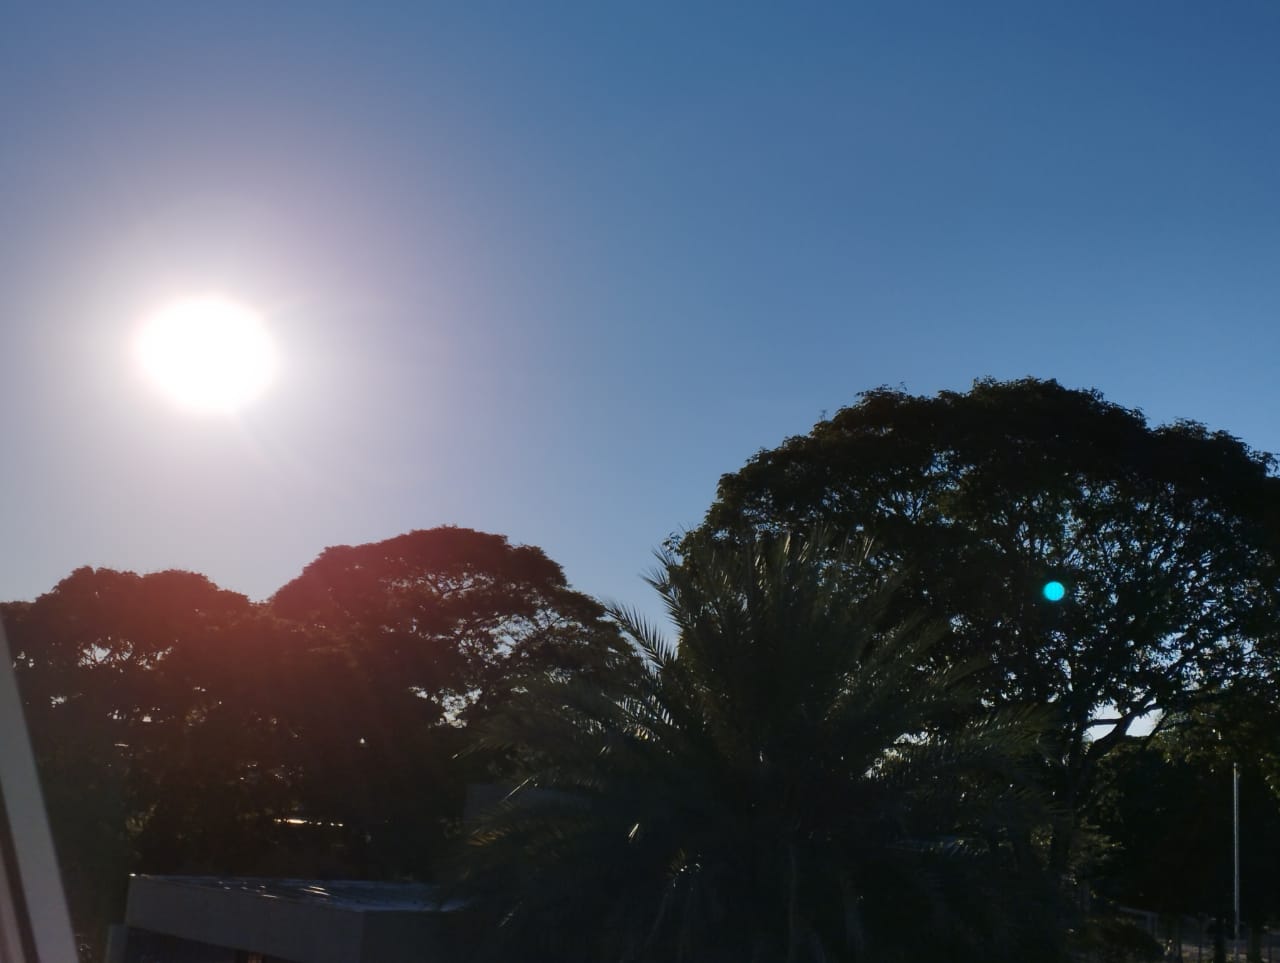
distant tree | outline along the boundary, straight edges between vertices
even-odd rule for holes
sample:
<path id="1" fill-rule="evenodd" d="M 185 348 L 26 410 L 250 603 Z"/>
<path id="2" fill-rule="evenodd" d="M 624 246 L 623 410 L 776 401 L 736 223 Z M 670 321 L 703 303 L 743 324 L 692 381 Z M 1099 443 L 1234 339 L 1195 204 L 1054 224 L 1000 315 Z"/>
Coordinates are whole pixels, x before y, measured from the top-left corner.
<path id="1" fill-rule="evenodd" d="M 776 449 L 759 453 L 740 471 L 723 477 L 706 521 L 690 538 L 742 539 L 821 523 L 871 540 L 870 572 L 903 566 L 912 574 L 906 603 L 948 621 L 948 636 L 937 652 L 946 658 L 989 658 L 984 682 L 987 702 L 1028 701 L 1054 707 L 1061 733 L 1043 777 L 1058 801 L 1076 813 L 1088 802 L 1098 762 L 1121 744 L 1139 718 L 1182 709 L 1274 661 L 1280 576 L 1280 486 L 1271 457 L 1251 450 L 1234 437 L 1187 422 L 1152 429 L 1140 413 L 1106 402 L 1097 392 L 1069 390 L 1052 381 L 1026 380 L 1012 382 L 978 381 L 969 392 L 920 397 L 880 388 Z M 1063 872 L 1071 865 L 1075 829 L 1069 821 L 1054 831 L 1054 864 Z M 1066 596 L 1055 604 L 1040 593 L 1049 580 L 1061 582 Z"/>
<path id="2" fill-rule="evenodd" d="M 317 654 L 318 691 L 332 694 L 307 706 L 305 807 L 315 818 L 342 823 L 351 838 L 368 840 L 366 872 L 424 872 L 442 844 L 444 820 L 461 812 L 466 780 L 486 777 L 483 768 L 469 770 L 453 759 L 463 743 L 466 726 L 506 702 L 515 683 L 533 674 L 567 678 L 606 671 L 610 664 L 634 658 L 598 602 L 569 588 L 561 568 L 536 547 L 511 545 L 503 536 L 444 526 L 409 533 L 377 543 L 329 548 L 269 601 L 274 615 L 326 632 L 331 647 Z"/>
<path id="3" fill-rule="evenodd" d="M 155 683 L 173 697 L 186 693 L 184 715 L 166 725 L 147 727 L 147 738 L 131 745 L 132 792 L 145 813 L 136 844 L 140 866 L 151 872 L 254 873 L 271 864 L 269 855 L 287 846 L 297 834 L 282 822 L 296 814 L 303 775 L 305 717 L 312 700 L 331 705 L 332 697 L 315 665 L 322 638 L 306 627 L 280 621 L 258 605 L 210 632 L 187 635 L 157 668 Z"/>
<path id="4" fill-rule="evenodd" d="M 417 715 L 430 721 L 455 724 L 505 698 L 504 679 L 527 666 L 543 666 L 549 671 L 569 671 L 578 653 L 588 653 L 598 644 L 616 645 L 617 637 L 598 602 L 570 588 L 559 565 L 534 546 L 511 546 L 505 537 L 451 526 L 411 532 L 378 543 L 328 548 L 295 579 L 279 590 L 269 603 L 273 612 L 282 618 L 314 624 L 336 635 L 351 654 L 357 656 L 370 683 L 380 687 L 379 699 L 390 693 L 413 698 Z"/>
<path id="5" fill-rule="evenodd" d="M 128 872 L 375 876 L 429 872 L 451 821 L 460 817 L 466 781 L 484 776 L 482 759 L 455 760 L 470 720 L 506 699 L 513 670 L 569 675 L 600 670 L 594 651 L 630 654 L 598 604 L 568 588 L 560 569 L 537 549 L 511 546 L 501 536 L 439 528 L 374 545 L 329 550 L 264 606 L 191 572 L 145 574 L 80 568 L 37 600 L 0 606 L 8 630 L 75 922 L 97 959 L 107 923 L 120 918 Z"/>
<path id="6" fill-rule="evenodd" d="M 252 611 L 247 600 L 189 572 L 164 572 L 143 576 L 103 569 L 81 568 L 33 602 L 4 604 L 0 610 L 7 627 L 73 919 L 91 955 L 99 954 L 107 923 L 119 918 L 128 871 L 137 869 L 139 849 L 161 849 L 168 866 L 183 866 L 193 855 L 177 835 L 157 828 L 158 814 L 177 805 L 177 772 L 234 784 L 240 770 L 218 769 L 213 758 L 180 749 L 198 719 L 217 701 L 231 702 L 229 693 L 210 679 L 177 678 L 171 670 L 179 652 L 195 646 L 219 650 L 240 636 L 232 627 Z M 212 740 L 243 764 L 254 764 L 244 741 L 251 728 L 243 717 Z M 219 810 L 208 797 L 187 806 L 187 820 L 212 818 Z M 154 785 L 162 769 L 167 774 L 165 794 Z"/>
<path id="7" fill-rule="evenodd" d="M 886 623 L 887 589 L 850 601 L 844 574 L 828 557 L 854 563 L 844 548 L 782 537 L 747 547 L 696 543 L 678 566 L 669 558 L 654 579 L 679 637 L 673 644 L 626 611 L 613 613 L 646 663 L 614 675 L 607 690 L 572 679 L 543 676 L 480 727 L 480 747 L 509 754 L 514 795 L 477 825 L 461 858 L 459 893 L 490 926 L 489 955 L 562 961 L 885 961 L 1055 959 L 1062 944 L 1053 898 L 1025 844 L 1027 827 L 1044 817 L 1017 764 L 1039 736 L 1027 717 L 993 716 L 956 727 L 955 712 L 970 699 L 965 670 L 921 671 L 934 634 L 917 619 Z"/>
<path id="8" fill-rule="evenodd" d="M 142 725 L 162 724 L 186 713 L 192 694 L 159 684 L 160 674 L 153 672 L 182 645 L 194 644 L 197 635 L 215 635 L 229 623 L 252 611 L 246 597 L 219 588 L 203 576 L 188 572 L 170 571 L 141 576 L 107 569 L 80 568 L 34 602 L 6 606 L 18 668 L 29 710 L 42 716 L 55 712 L 122 736 Z"/>
<path id="9" fill-rule="evenodd" d="M 1181 721 L 1153 739 L 1131 738 L 1099 765 L 1098 788 L 1086 817 L 1106 838 L 1110 846 L 1095 876 L 1099 894 L 1119 903 L 1151 910 L 1173 917 L 1207 914 L 1221 920 L 1224 931 L 1233 932 L 1233 821 L 1232 764 L 1240 765 L 1242 920 L 1255 934 L 1280 911 L 1280 887 L 1274 880 L 1274 867 L 1280 856 L 1280 799 L 1267 784 L 1255 756 L 1238 754 L 1238 747 L 1200 726 L 1187 726 Z"/>
<path id="10" fill-rule="evenodd" d="M 1144 739 L 1129 739 L 1099 764 L 1097 791 L 1084 816 L 1105 838 L 1107 846 L 1094 873 L 1098 894 L 1121 905 L 1153 911 L 1173 919 L 1200 914 L 1229 915 L 1231 904 L 1231 776 L 1210 772 L 1169 756 L 1159 746 Z"/>

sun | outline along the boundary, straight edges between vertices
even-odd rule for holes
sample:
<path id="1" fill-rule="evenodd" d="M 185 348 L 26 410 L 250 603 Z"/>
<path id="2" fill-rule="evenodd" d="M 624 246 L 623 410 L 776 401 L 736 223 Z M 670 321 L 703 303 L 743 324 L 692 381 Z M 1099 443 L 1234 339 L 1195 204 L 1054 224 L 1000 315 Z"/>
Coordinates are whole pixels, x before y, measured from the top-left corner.
<path id="1" fill-rule="evenodd" d="M 154 385 L 185 409 L 206 413 L 234 413 L 256 399 L 271 385 L 276 369 L 276 347 L 260 315 L 248 307 L 223 297 L 210 295 L 183 299 L 165 306 L 145 321 L 135 342 L 137 360 Z"/>

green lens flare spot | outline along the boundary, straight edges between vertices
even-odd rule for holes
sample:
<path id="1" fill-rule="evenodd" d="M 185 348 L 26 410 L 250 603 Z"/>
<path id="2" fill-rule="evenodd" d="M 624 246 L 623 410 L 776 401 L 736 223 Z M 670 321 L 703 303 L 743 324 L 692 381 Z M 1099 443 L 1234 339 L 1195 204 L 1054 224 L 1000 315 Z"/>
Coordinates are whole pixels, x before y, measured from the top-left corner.
<path id="1" fill-rule="evenodd" d="M 1065 597 L 1066 591 L 1065 586 L 1060 582 L 1055 580 L 1047 582 L 1043 587 L 1042 592 L 1045 599 L 1051 602 L 1056 602 L 1060 601 Z"/>

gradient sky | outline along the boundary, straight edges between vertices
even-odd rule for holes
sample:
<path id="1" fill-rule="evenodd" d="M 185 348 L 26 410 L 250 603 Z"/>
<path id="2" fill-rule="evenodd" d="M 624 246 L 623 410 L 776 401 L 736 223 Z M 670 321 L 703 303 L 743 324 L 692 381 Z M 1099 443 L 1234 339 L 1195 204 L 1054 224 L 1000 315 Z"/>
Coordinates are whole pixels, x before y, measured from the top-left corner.
<path id="1" fill-rule="evenodd" d="M 370 541 L 449 522 L 542 546 L 584 591 L 652 609 L 640 577 L 665 535 L 700 521 L 721 475 L 881 383 L 929 394 L 983 377 L 1048 376 L 1145 410 L 1154 422 L 1193 417 L 1266 450 L 1280 450 L 1280 6 L 1269 2 L 753 3 L 332 3 L 5 5 L 0 29 L 0 599 L 35 597 L 79 565 L 192 569 L 258 599 L 269 595 L 328 545 Z M 214 289 L 263 309 L 279 341 L 284 367 L 272 392 L 238 418 L 193 417 L 156 398 L 129 361 L 129 341 L 140 318 L 167 298 Z"/>

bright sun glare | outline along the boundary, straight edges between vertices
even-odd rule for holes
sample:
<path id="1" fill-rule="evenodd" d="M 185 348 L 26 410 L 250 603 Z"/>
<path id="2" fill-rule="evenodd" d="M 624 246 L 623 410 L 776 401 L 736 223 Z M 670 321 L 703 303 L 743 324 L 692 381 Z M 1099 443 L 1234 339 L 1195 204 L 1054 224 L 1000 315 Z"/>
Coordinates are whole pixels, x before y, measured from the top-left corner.
<path id="1" fill-rule="evenodd" d="M 229 413 L 240 409 L 260 396 L 272 381 L 276 363 L 275 346 L 260 316 L 251 309 L 222 297 L 208 296 L 180 300 L 161 309 L 144 323 L 136 343 L 137 357 L 144 371 L 159 388 L 185 408 L 200 412 Z"/>

